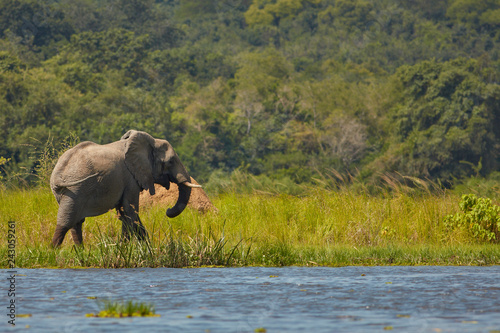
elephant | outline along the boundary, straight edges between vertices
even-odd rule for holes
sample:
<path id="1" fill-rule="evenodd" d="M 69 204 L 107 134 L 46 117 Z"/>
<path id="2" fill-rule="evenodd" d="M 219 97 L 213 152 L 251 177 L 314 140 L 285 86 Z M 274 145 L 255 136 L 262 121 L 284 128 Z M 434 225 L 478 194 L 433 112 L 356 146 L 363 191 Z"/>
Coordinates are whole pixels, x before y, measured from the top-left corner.
<path id="1" fill-rule="evenodd" d="M 53 247 L 59 247 L 63 241 L 66 234 L 70 229 L 75 245 L 83 245 L 82 225 L 86 217 L 101 215 L 115 208 L 122 223 L 122 239 L 129 240 L 132 232 L 140 240 L 147 240 L 149 235 L 139 219 L 139 195 L 142 190 L 148 190 L 152 196 L 155 192 L 155 183 L 169 189 L 171 181 L 179 186 L 178 200 L 172 208 L 167 209 L 166 215 L 172 218 L 180 214 L 188 203 L 192 188 L 202 186 L 190 183 L 190 176 L 171 145 L 168 141 L 154 138 L 146 132 L 130 130 L 117 141 L 102 145 L 88 141 L 80 143 L 63 153 L 56 163 L 50 178 L 50 187 L 59 205 L 56 228 L 52 241 Z"/>

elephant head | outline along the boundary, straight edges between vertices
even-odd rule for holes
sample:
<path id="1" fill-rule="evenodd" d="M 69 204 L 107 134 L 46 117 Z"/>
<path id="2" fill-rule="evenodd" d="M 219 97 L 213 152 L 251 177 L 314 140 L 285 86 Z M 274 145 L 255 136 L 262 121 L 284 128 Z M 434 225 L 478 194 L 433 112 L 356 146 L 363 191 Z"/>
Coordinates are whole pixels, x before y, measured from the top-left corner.
<path id="1" fill-rule="evenodd" d="M 125 164 L 128 169 L 142 189 L 149 190 L 151 196 L 155 194 L 154 184 L 157 183 L 169 189 L 171 182 L 177 184 L 179 189 L 179 196 L 175 206 L 167 210 L 167 216 L 171 217 L 175 217 L 181 213 L 185 208 L 189 200 L 191 192 L 191 188 L 202 186 L 190 183 L 191 178 L 172 147 L 168 141 L 164 140 L 156 139 L 147 133 L 139 131 L 131 130 L 121 137 L 125 145 Z"/>

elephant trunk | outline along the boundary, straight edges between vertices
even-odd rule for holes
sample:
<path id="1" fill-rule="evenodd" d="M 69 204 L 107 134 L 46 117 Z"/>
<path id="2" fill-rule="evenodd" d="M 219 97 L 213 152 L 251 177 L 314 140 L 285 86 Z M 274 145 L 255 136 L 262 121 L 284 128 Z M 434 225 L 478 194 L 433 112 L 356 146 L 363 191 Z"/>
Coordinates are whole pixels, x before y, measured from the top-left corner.
<path id="1" fill-rule="evenodd" d="M 167 209 L 166 215 L 171 218 L 178 216 L 185 208 L 186 207 L 190 197 L 191 193 L 191 187 L 183 184 L 183 183 L 179 184 L 178 183 L 179 194 L 178 199 L 174 207 Z"/>

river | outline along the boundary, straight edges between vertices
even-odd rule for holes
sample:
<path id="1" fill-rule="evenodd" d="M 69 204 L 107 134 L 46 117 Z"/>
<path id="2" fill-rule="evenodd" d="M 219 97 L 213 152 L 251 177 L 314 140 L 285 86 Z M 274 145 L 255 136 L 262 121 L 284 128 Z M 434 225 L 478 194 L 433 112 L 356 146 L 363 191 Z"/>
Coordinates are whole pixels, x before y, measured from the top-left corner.
<path id="1" fill-rule="evenodd" d="M 9 316 L 4 315 L 1 331 L 14 331 L 23 328 L 33 332 L 138 332 L 361 332 L 387 331 L 410 332 L 500 332 L 500 266 L 482 267 L 451 267 L 435 266 L 405 267 L 399 266 L 363 267 L 285 267 L 199 268 L 181 269 L 159 268 L 123 269 L 16 269 L 15 284 L 15 297 L 8 297 L 10 272 L 2 270 L 5 284 L 3 302 L 6 315 L 11 300 L 15 300 L 15 327 L 8 324 Z M 158 317 L 130 318 L 92 318 L 84 315 L 99 312 L 99 300 L 136 301 L 153 303 Z"/>

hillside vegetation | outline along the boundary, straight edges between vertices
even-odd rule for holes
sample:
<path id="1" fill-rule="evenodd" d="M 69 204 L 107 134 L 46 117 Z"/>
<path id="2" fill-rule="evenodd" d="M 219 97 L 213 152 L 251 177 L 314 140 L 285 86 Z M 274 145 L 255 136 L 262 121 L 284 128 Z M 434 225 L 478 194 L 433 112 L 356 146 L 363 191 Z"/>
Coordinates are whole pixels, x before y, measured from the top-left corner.
<path id="1" fill-rule="evenodd" d="M 356 179 L 355 183 L 376 184 L 394 175 L 404 175 L 403 180 L 425 178 L 448 187 L 476 176 L 499 180 L 500 143 L 500 0 L 399 1 L 393 0 L 228 0 L 224 1 L 180 0 L 0 0 L 0 125 L 3 135 L 0 145 L 1 176 L 3 181 L 31 183 L 51 166 L 43 164 L 65 147 L 80 139 L 104 143 L 117 140 L 130 128 L 141 130 L 170 141 L 193 176 L 200 182 L 215 184 L 231 177 L 250 175 L 259 181 L 283 184 L 324 184 L 333 186 L 337 179 Z"/>

